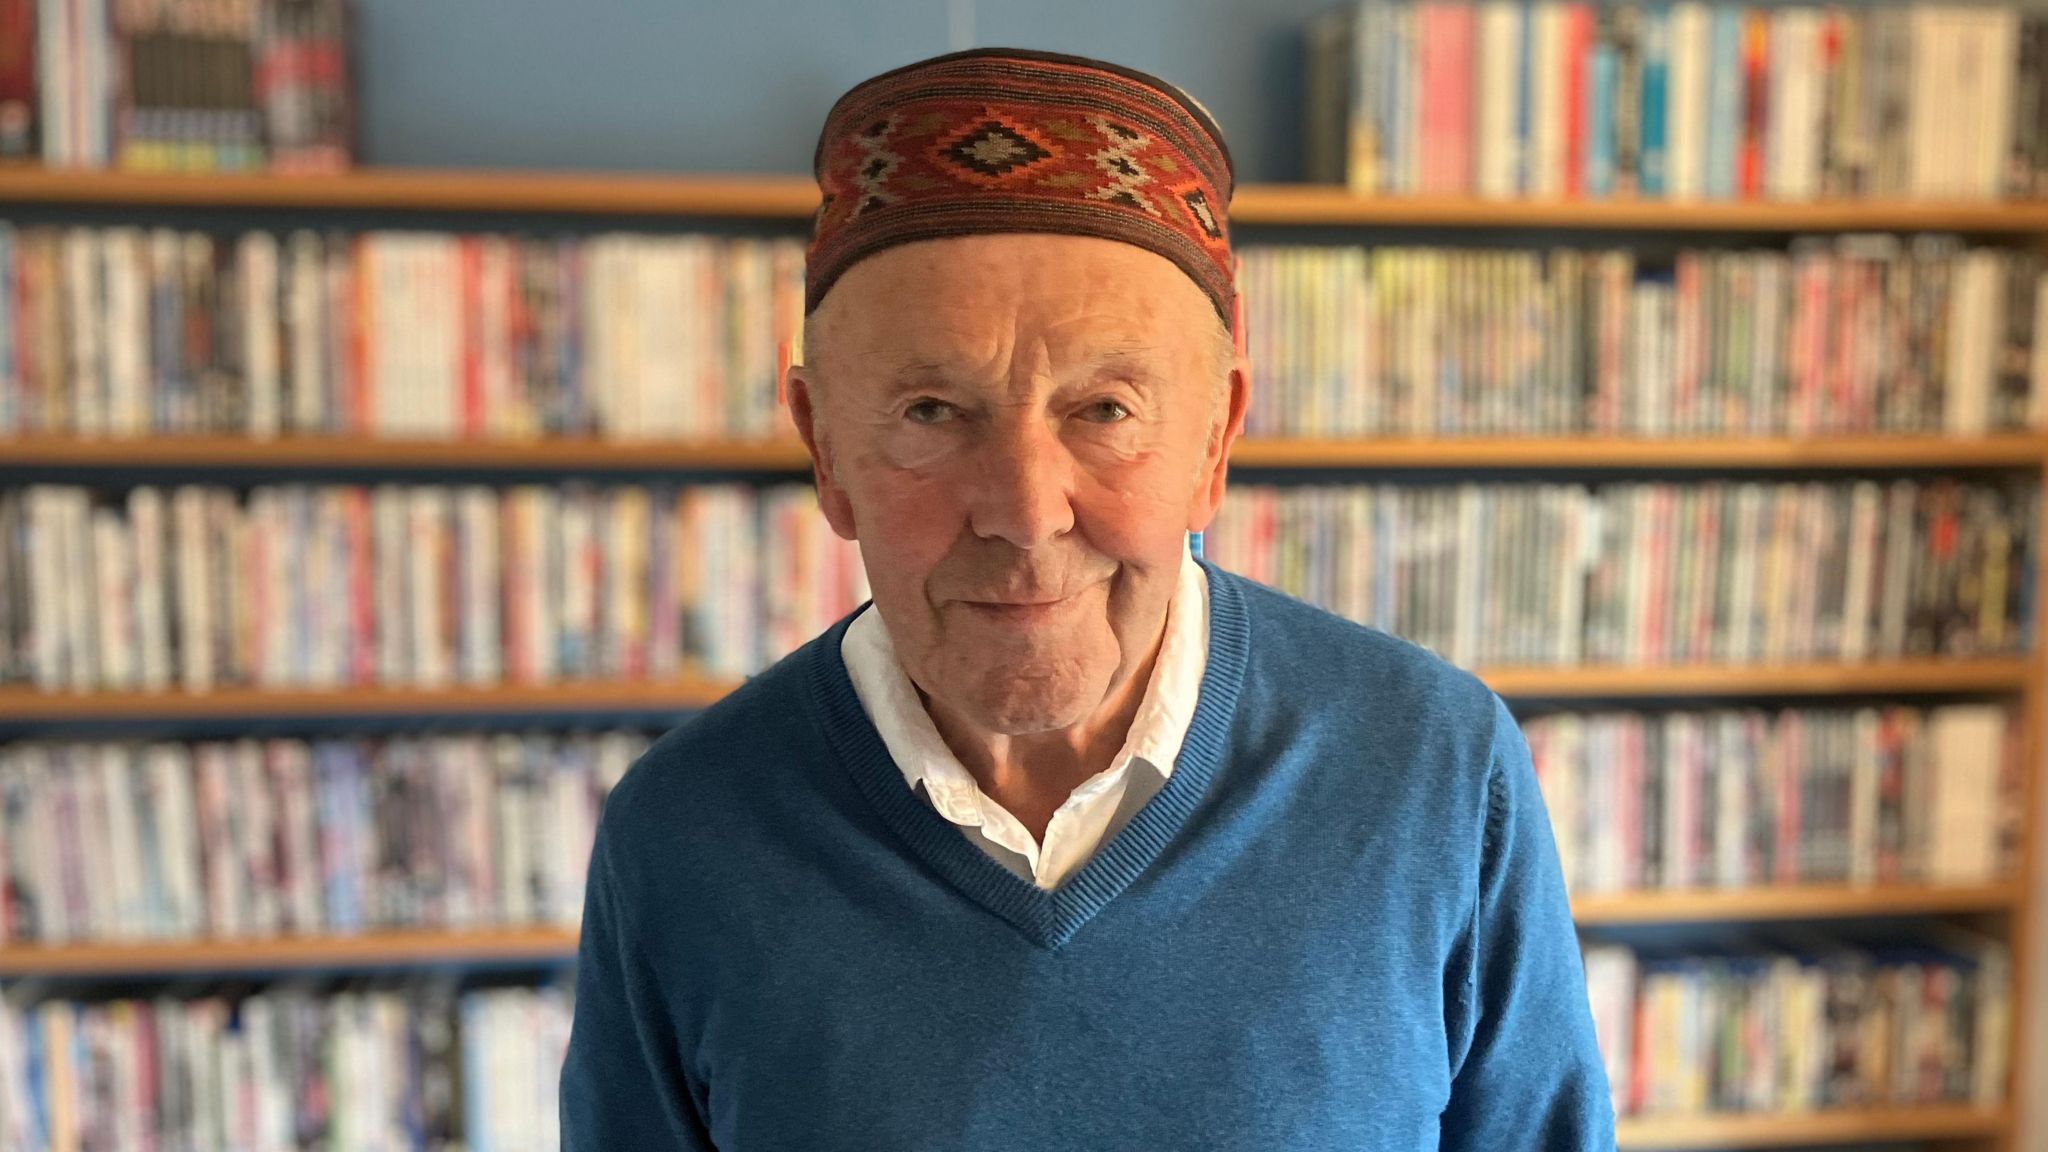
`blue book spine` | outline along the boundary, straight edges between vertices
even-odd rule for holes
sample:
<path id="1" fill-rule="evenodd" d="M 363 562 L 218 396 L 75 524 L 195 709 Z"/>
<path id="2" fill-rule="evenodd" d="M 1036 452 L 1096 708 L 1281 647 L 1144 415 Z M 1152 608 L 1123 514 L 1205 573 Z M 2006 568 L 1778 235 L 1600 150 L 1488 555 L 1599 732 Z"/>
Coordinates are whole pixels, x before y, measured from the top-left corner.
<path id="1" fill-rule="evenodd" d="M 1413 191 L 1403 167 L 1409 111 L 1409 38 L 1401 33 L 1413 17 L 1412 9 L 1388 11 L 1388 33 L 1383 51 L 1387 87 L 1382 105 L 1386 118 L 1385 130 L 1381 137 L 1384 152 L 1380 191 L 1392 194 L 1405 194 Z"/>
<path id="2" fill-rule="evenodd" d="M 24 1077 L 28 1108 L 24 1120 L 31 1147 L 44 1147 L 48 1139 L 49 1124 L 48 1107 L 50 1099 L 47 1045 L 42 1013 L 34 1008 L 23 1008 L 22 1013 L 22 1026 Z"/>
<path id="3" fill-rule="evenodd" d="M 1587 196 L 1606 197 L 1613 195 L 1615 180 L 1615 156 L 1616 148 L 1615 101 L 1618 67 L 1616 52 L 1612 42 L 1602 41 L 1594 47 L 1590 63 L 1590 82 L 1588 86 L 1588 111 L 1586 121 L 1589 136 L 1584 184 Z"/>
<path id="4" fill-rule="evenodd" d="M 1667 194 L 1668 87 L 1670 40 L 1669 9 L 1659 5 L 1646 12 L 1645 45 L 1642 88 L 1640 171 L 1638 175 L 1639 192 L 1646 198 L 1661 198 Z"/>
<path id="5" fill-rule="evenodd" d="M 1704 192 L 1708 198 L 1733 199 L 1736 188 L 1736 164 L 1742 126 L 1742 63 L 1740 54 L 1741 8 L 1724 4 L 1713 9 L 1709 66 L 1709 102 L 1706 146 L 1703 169 Z"/>
<path id="6" fill-rule="evenodd" d="M 487 1076 L 479 1073 L 488 1067 L 486 1045 L 486 1001 L 483 994 L 472 993 L 462 998 L 459 1012 L 464 1111 L 463 1129 L 470 1152 L 494 1152 L 495 1127 L 487 1110 L 490 1105 Z"/>
<path id="7" fill-rule="evenodd" d="M 151 368 L 155 379 L 153 432 L 187 432 L 194 431 L 175 422 L 173 416 L 184 409 L 184 394 L 181 302 L 176 283 L 177 270 L 155 267 L 152 271 L 150 316 L 152 350 Z"/>
<path id="8" fill-rule="evenodd" d="M 1520 196 L 1531 192 L 1533 175 L 1531 157 L 1531 120 L 1534 96 L 1532 81 L 1533 30 L 1536 17 L 1534 4 L 1521 5 L 1517 23 L 1516 77 L 1513 92 L 1515 146 L 1513 152 L 1512 191 Z"/>

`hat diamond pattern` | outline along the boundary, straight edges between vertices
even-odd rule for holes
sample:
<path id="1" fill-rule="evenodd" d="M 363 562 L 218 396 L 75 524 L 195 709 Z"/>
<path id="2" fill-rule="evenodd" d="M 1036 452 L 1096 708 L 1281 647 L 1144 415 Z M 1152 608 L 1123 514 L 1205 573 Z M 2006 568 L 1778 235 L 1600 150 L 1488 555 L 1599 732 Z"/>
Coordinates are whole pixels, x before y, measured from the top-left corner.
<path id="1" fill-rule="evenodd" d="M 987 178 L 1001 178 L 1051 157 L 1053 153 L 1012 128 L 992 119 L 981 122 L 940 151 L 940 156 L 967 172 Z"/>

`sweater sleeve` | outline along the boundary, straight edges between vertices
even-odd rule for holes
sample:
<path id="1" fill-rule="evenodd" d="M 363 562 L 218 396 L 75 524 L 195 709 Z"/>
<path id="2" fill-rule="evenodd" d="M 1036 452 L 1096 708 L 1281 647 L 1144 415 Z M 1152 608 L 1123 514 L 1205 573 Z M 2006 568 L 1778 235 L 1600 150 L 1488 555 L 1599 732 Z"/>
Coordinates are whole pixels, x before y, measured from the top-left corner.
<path id="1" fill-rule="evenodd" d="M 609 1152 L 620 1148 L 661 1152 L 710 1152 L 713 1148 L 684 1079 L 677 1036 L 663 1002 L 658 975 L 629 931 L 608 860 L 605 829 L 601 823 L 590 866 L 577 964 L 574 1016 L 560 1083 L 559 1108 L 562 1152 Z"/>
<path id="2" fill-rule="evenodd" d="M 1495 734 L 1486 788 L 1476 904 L 1470 927 L 1446 972 L 1453 1075 L 1450 1099 L 1442 1118 L 1441 1147 L 1448 1152 L 1608 1152 L 1614 1148 L 1612 1097 L 1596 1042 L 1576 938 L 1550 824 L 1540 795 L 1526 743 L 1507 708 L 1495 696 Z"/>

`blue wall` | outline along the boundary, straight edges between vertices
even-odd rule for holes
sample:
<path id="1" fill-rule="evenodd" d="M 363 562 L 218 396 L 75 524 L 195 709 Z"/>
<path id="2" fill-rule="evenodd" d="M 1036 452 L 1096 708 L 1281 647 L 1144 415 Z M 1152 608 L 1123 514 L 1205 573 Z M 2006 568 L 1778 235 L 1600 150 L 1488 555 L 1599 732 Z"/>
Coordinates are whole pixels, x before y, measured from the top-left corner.
<path id="1" fill-rule="evenodd" d="M 1199 98 L 1224 126 L 1242 181 L 1298 179 L 1302 26 L 1333 0 L 850 0 L 740 0 L 356 0 L 360 154 L 365 164 L 807 173 L 817 128 L 832 100 L 855 81 L 908 61 L 962 47 L 1000 44 L 1096 55 L 1167 77 Z"/>

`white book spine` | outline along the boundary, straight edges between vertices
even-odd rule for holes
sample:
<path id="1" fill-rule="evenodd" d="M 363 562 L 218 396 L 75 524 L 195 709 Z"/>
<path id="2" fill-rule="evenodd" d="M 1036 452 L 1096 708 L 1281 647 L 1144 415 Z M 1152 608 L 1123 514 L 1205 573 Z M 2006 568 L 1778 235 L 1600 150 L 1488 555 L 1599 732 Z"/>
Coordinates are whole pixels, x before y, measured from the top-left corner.
<path id="1" fill-rule="evenodd" d="M 291 431 L 304 434 L 331 433 L 342 431 L 329 422 L 334 418 L 327 405 L 333 381 L 328 371 L 329 327 L 333 302 L 328 299 L 326 259 L 319 236 L 308 230 L 300 230 L 290 235 L 288 284 L 285 307 L 290 335 L 288 368 L 290 407 L 287 424 Z"/>
<path id="2" fill-rule="evenodd" d="M 412 604 L 407 593 L 411 548 L 408 536 L 406 489 L 387 485 L 378 487 L 372 496 L 373 570 L 373 616 L 376 626 L 376 682 L 395 686 L 414 682 L 409 623 Z"/>
<path id="3" fill-rule="evenodd" d="M 478 486 L 466 489 L 463 496 L 467 555 L 460 558 L 467 578 L 463 607 L 470 617 L 466 634 L 470 644 L 464 668 L 470 683 L 496 683 L 503 678 L 501 611 L 502 601 L 500 523 L 498 496 L 492 489 Z"/>
<path id="4" fill-rule="evenodd" d="M 72 401 L 73 431 L 82 436 L 104 436 L 109 431 L 103 353 L 105 346 L 104 322 L 106 313 L 102 297 L 102 256 L 98 230 L 74 226 L 63 231 L 62 245 L 64 286 L 67 290 L 65 318 L 70 336 L 68 362 Z"/>
<path id="5" fill-rule="evenodd" d="M 453 679 L 452 655 L 446 642 L 449 612 L 455 607 L 447 602 L 446 566 L 449 560 L 447 488 L 424 484 L 413 489 L 410 507 L 408 553 L 411 563 L 409 578 L 413 683 L 423 687 L 444 687 Z"/>
<path id="6" fill-rule="evenodd" d="M 150 432 L 149 314 L 145 298 L 144 235 L 134 228 L 107 229 L 102 240 L 106 276 L 105 345 L 109 391 L 108 431 L 115 436 L 140 436 Z"/>
<path id="7" fill-rule="evenodd" d="M 2037 430 L 2048 428 L 2048 271 L 2037 276 L 2034 294 L 2033 334 L 2029 375 L 2030 382 L 2027 423 L 2029 427 Z"/>
<path id="8" fill-rule="evenodd" d="M 97 641 L 96 582 L 93 555 L 92 505 L 90 495 L 82 489 L 68 488 L 62 490 L 60 525 L 62 530 L 63 568 L 68 576 L 61 588 L 65 632 L 71 646 L 69 687 L 78 691 L 90 691 L 103 685 Z"/>
<path id="9" fill-rule="evenodd" d="M 1935 752 L 1931 830 L 1930 881 L 1937 883 L 1982 883 L 1996 878 L 1998 838 L 1989 831 L 1998 827 L 1998 788 L 2006 726 L 2005 708 L 1994 704 L 1970 704 L 1939 707 L 1931 715 Z"/>
<path id="10" fill-rule="evenodd" d="M 243 330 L 243 359 L 248 399 L 247 434 L 258 439 L 273 439 L 279 434 L 282 424 L 282 372 L 278 308 L 279 291 L 278 244 L 274 235 L 256 230 L 242 236 L 238 244 L 237 257 L 242 282 Z"/>
<path id="11" fill-rule="evenodd" d="M 33 486 L 26 491 L 25 510 L 31 547 L 27 548 L 29 618 L 38 624 L 30 630 L 31 665 L 36 686 L 43 691 L 55 691 L 69 681 L 69 657 L 61 609 L 67 574 L 62 567 L 60 491 L 51 486 Z"/>
<path id="12" fill-rule="evenodd" d="M 1530 18 L 1535 21 L 1532 32 L 1530 95 L 1533 105 L 1529 123 L 1531 183 L 1530 194 L 1535 199 L 1555 199 L 1564 193 L 1565 148 L 1566 60 L 1564 49 L 1566 14 L 1564 5 L 1556 0 L 1543 0 L 1533 6 Z"/>
<path id="13" fill-rule="evenodd" d="M 515 418 L 511 368 L 511 309 L 513 265 L 511 243 L 503 236 L 492 236 L 479 239 L 477 350 L 483 411 L 482 426 L 485 437 L 504 439 L 514 436 L 519 426 Z"/>
<path id="14" fill-rule="evenodd" d="M 118 511 L 108 507 L 91 510 L 91 527 L 94 593 L 97 610 L 92 617 L 98 648 L 99 686 L 109 690 L 128 690 L 136 686 L 136 646 L 133 628 L 134 606 L 137 590 L 134 581 L 131 539 Z"/>
<path id="15" fill-rule="evenodd" d="M 1516 0 L 1487 0 L 1480 6 L 1478 57 L 1475 68 L 1478 99 L 1478 192 L 1483 197 L 1504 199 L 1516 195 L 1515 115 L 1520 26 L 1525 7 Z"/>

